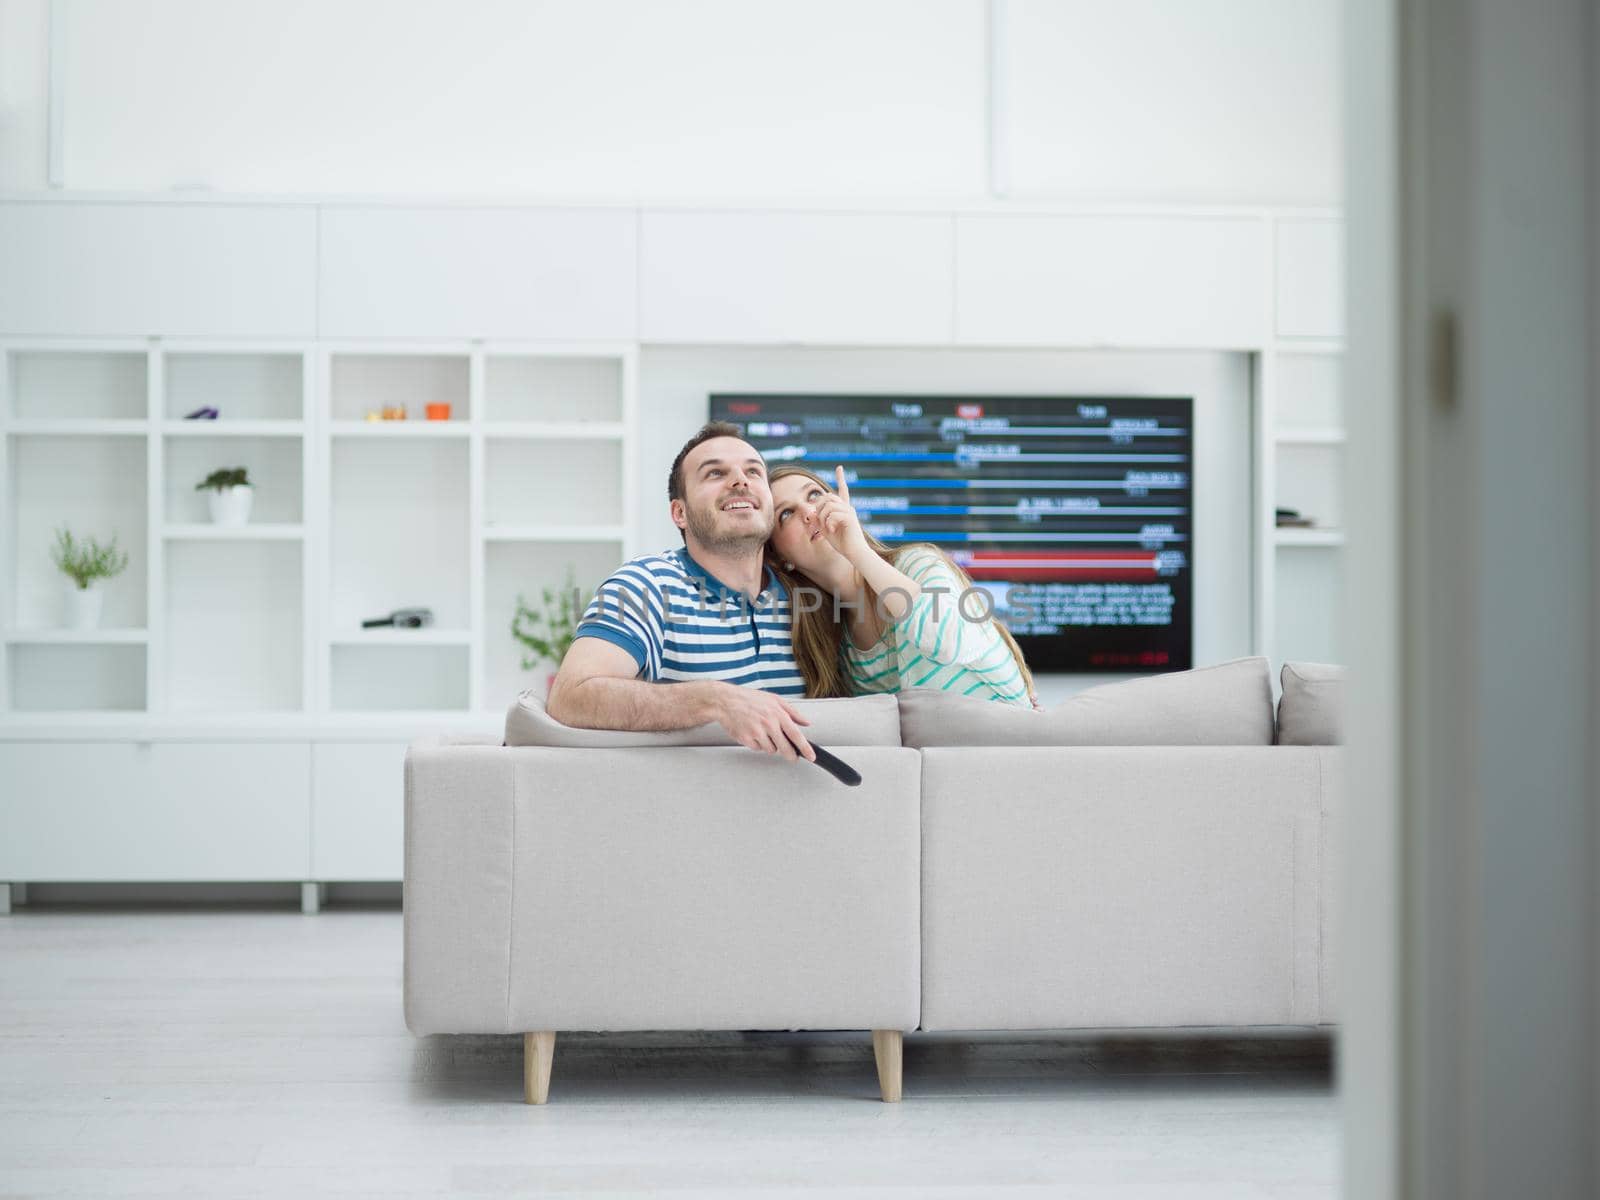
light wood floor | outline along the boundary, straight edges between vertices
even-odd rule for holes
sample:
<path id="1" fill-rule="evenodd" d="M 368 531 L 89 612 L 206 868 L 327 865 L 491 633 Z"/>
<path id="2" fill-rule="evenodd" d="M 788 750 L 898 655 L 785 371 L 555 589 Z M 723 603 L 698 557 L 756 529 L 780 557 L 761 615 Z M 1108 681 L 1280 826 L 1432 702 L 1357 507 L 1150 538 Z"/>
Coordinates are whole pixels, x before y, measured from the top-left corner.
<path id="1" fill-rule="evenodd" d="M 1327 1039 L 1287 1031 L 1238 1035 L 907 1037 L 903 1104 L 879 1102 L 869 1034 L 561 1035 L 548 1107 L 523 1105 L 520 1037 L 413 1038 L 402 1024 L 398 911 L 72 910 L 37 907 L 0 918 L 0 1196 L 409 1196 L 542 1194 L 719 1196 L 864 1195 L 899 1197 L 1296 1198 L 1335 1195 L 1336 1121 Z"/>

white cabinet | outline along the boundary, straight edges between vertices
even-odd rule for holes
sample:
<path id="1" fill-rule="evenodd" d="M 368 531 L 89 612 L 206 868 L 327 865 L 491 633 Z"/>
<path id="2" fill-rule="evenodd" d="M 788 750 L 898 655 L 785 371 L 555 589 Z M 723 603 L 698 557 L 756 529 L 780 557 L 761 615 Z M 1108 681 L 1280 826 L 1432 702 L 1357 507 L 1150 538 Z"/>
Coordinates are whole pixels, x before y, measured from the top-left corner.
<path id="1" fill-rule="evenodd" d="M 551 665 L 529 662 L 512 628 L 517 606 L 575 586 L 583 596 L 638 547 L 636 496 L 685 431 L 638 406 L 639 343 L 735 348 L 779 377 L 806 375 L 804 346 L 925 348 L 918 368 L 859 375 L 880 390 L 947 369 L 948 351 L 1012 347 L 1246 351 L 1260 369 L 1252 485 L 1256 496 L 1255 647 L 1276 657 L 1339 657 L 1332 603 L 1341 570 L 1341 223 L 1309 211 L 1024 211 L 1001 203 L 973 211 L 741 211 L 69 200 L 0 202 L 0 721 L 0 840 L 0 880 L 399 879 L 402 868 L 404 738 L 499 715 L 519 689 L 542 687 Z M 109 584 L 98 629 L 69 629 L 50 545 L 59 524 L 128 549 L 129 568 Z M 195 483 L 219 466 L 246 466 L 258 490 L 248 526 L 217 528 Z M 434 610 L 428 629 L 361 628 L 361 620 L 419 604 Z M 1272 509 L 1287 503 L 1318 518 L 1315 529 L 1275 529 Z M 641 454 L 642 432 L 675 439 Z M 218 420 L 184 419 L 208 405 Z"/>
<path id="2" fill-rule="evenodd" d="M 402 879 L 404 862 L 404 742 L 325 742 L 312 746 L 313 809 L 311 879 L 342 881 L 389 881 Z"/>
<path id="3" fill-rule="evenodd" d="M 319 287 L 320 333 L 325 337 L 498 338 L 572 340 L 625 340 L 635 337 L 636 217 L 631 211 L 488 208 L 329 207 L 322 212 Z"/>
<path id="4" fill-rule="evenodd" d="M 0 713 L 132 711 L 196 717 L 343 713 L 501 711 L 517 692 L 542 680 L 547 669 L 522 668 L 525 649 L 510 632 L 519 595 L 539 604 L 545 588 L 594 587 L 630 553 L 636 479 L 636 354 L 630 343 L 161 341 L 39 339 L 0 343 Z M 50 558 L 57 528 L 126 549 L 128 568 L 106 584 L 99 628 L 68 629 L 65 579 Z M 198 483 L 220 467 L 246 468 L 255 493 L 250 518 L 241 526 L 214 525 Z M 433 611 L 428 629 L 362 628 L 362 622 L 416 606 Z M 213 419 L 186 419 L 208 406 L 221 411 Z"/>
<path id="5" fill-rule="evenodd" d="M 0 742 L 0 879 L 29 880 L 127 879 L 123 853 L 146 840 L 137 823 L 150 789 L 151 747 L 150 743 L 36 743 Z M 145 858 L 143 850 L 133 849 L 135 857 Z"/>
<path id="6" fill-rule="evenodd" d="M 1275 290 L 1277 336 L 1285 338 L 1341 338 L 1344 330 L 1343 223 L 1333 219 L 1294 219 L 1278 221 Z"/>
<path id="7" fill-rule="evenodd" d="M 949 343 L 952 333 L 951 217 L 940 215 L 828 213 L 732 213 L 645 212 L 640 250 L 640 341 L 670 343 L 877 344 L 908 345 Z"/>
<path id="8" fill-rule="evenodd" d="M 186 881 L 296 880 L 305 878 L 310 846 L 310 747 L 303 743 L 204 743 L 120 742 L 0 742 L 0 829 L 0 878 L 24 881 Z"/>
<path id="9" fill-rule="evenodd" d="M 307 435 L 307 353 L 283 344 L 176 342 L 23 343 L 5 350 L 0 375 L 0 468 L 8 519 L 0 524 L 0 645 L 4 646 L 0 707 L 18 711 L 157 710 L 198 713 L 299 710 L 307 707 L 311 674 L 305 593 L 311 440 Z M 56 532 L 65 526 L 79 539 L 111 540 L 128 555 L 127 569 L 106 583 L 99 627 L 87 630 L 65 629 L 64 578 L 51 559 Z M 250 521 L 239 527 L 212 525 L 200 481 L 220 467 L 245 467 L 255 490 Z M 216 411 L 215 419 L 183 419 L 204 406 Z"/>
<path id="10" fill-rule="evenodd" d="M 132 335 L 306 337 L 315 332 L 316 210 L 311 206 L 51 203 L 6 203 L 0 211 L 0 333 L 15 336 L 105 336 Z"/>
<path id="11" fill-rule="evenodd" d="M 1097 347 L 1101 346 L 1233 349 L 1259 347 L 1269 334 L 1269 298 L 1262 283 L 1269 277 L 1270 227 L 1266 220 L 1245 217 L 1079 216 L 1023 214 L 962 216 L 956 219 L 957 341 L 967 344 Z"/>

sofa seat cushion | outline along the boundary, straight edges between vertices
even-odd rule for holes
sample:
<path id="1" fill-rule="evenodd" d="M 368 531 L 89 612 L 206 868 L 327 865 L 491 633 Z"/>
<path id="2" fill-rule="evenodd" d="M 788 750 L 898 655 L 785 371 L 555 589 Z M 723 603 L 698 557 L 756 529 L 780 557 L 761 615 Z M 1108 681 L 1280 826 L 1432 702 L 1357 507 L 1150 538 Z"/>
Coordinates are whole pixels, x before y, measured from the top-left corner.
<path id="1" fill-rule="evenodd" d="M 960 746 L 1025 746 L 1272 745 L 1274 740 L 1273 706 L 1267 659 L 1253 656 L 1203 668 L 1099 686 L 1085 691 L 1042 713 L 929 689 L 912 689 L 899 694 L 901 732 L 905 746 L 917 748 Z"/>
<path id="2" fill-rule="evenodd" d="M 1285 662 L 1280 673 L 1282 693 L 1278 709 L 1278 743 L 1284 745 L 1338 745 L 1344 741 L 1344 702 L 1346 670 L 1343 666 L 1304 662 Z"/>
<path id="3" fill-rule="evenodd" d="M 934 748 L 922 753 L 923 889 L 922 1027 L 927 1030 L 1214 1026 L 1312 1024 L 1325 1019 L 1325 987 L 1318 960 L 1327 945 L 1331 793 L 1324 781 L 1324 760 L 1343 753 L 1329 748 L 1205 747 Z"/>
<path id="4" fill-rule="evenodd" d="M 507 712 L 504 741 L 510 746 L 538 746 L 603 749 L 692 746 L 729 746 L 737 744 L 724 728 L 714 723 L 674 731 L 650 732 L 595 730 L 570 727 L 553 719 L 546 711 L 543 698 L 533 691 L 522 692 Z M 894 697 L 886 695 L 843 699 L 790 700 L 791 704 L 812 723 L 802 729 L 825 748 L 852 746 L 900 746 L 899 712 Z"/>

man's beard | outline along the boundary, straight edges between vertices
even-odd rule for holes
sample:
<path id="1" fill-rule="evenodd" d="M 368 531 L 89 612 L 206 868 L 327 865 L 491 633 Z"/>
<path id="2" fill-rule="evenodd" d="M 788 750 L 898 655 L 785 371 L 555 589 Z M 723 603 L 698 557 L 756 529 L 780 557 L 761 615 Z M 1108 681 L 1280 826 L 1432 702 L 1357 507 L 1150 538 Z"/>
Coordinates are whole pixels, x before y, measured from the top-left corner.
<path id="1" fill-rule="evenodd" d="M 717 528 L 718 510 L 698 508 L 686 502 L 685 513 L 688 530 L 701 545 L 721 553 L 736 555 L 761 552 L 771 532 L 770 524 L 759 529 L 729 530 Z"/>

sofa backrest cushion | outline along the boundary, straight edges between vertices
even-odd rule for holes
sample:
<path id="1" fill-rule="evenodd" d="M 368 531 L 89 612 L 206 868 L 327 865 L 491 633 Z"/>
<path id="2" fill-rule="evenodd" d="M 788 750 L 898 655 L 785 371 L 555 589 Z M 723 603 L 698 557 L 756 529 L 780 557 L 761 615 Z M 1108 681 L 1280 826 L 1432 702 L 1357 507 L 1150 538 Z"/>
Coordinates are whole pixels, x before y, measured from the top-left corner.
<path id="1" fill-rule="evenodd" d="M 912 689 L 899 694 L 901 731 L 905 746 L 917 748 L 954 746 L 1233 745 L 1272 745 L 1274 730 L 1269 668 L 1265 658 L 1251 656 L 1203 668 L 1093 687 L 1042 713 L 992 701 L 961 697 L 931 689 Z"/>
<path id="2" fill-rule="evenodd" d="M 1278 708 L 1277 728 L 1279 745 L 1334 745 L 1343 743 L 1346 669 L 1342 666 L 1304 662 L 1286 662 L 1281 669 L 1280 678 L 1282 693 Z"/>
<path id="3" fill-rule="evenodd" d="M 642 732 L 595 730 L 570 727 L 554 720 L 546 711 L 542 697 L 533 691 L 524 691 L 510 707 L 506 718 L 505 741 L 508 746 L 533 746 L 589 748 L 724 746 L 737 744 L 722 726 L 714 723 L 669 732 Z M 848 746 L 900 746 L 899 711 L 892 695 L 842 699 L 790 700 L 791 704 L 812 723 L 802 729 L 825 748 Z"/>

